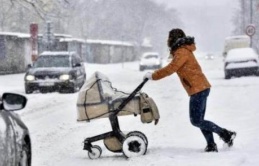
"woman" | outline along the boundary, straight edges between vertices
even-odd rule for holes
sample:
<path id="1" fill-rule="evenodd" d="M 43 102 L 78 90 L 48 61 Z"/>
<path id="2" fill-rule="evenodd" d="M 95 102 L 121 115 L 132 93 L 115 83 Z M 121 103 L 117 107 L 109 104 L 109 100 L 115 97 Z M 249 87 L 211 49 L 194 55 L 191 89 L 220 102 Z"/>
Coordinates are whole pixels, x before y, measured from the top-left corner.
<path id="1" fill-rule="evenodd" d="M 211 86 L 203 72 L 200 66 L 193 53 L 196 49 L 193 37 L 186 36 L 184 32 L 180 29 L 172 29 L 169 33 L 169 35 L 167 43 L 170 50 L 170 53 L 173 58 L 171 62 L 166 66 L 152 73 L 149 72 L 144 75 L 144 78 L 147 78 L 151 80 L 158 80 L 170 75 L 176 72 L 180 79 L 183 86 L 187 92 L 190 97 L 189 108 L 190 120 L 192 124 L 200 129 L 206 140 L 207 145 L 204 152 L 218 152 L 216 143 L 214 142 L 213 133 L 217 133 L 224 142 L 230 147 L 233 145 L 233 140 L 236 136 L 236 132 L 233 132 L 220 127 L 214 123 L 210 121 L 204 120 L 206 110 L 206 106 L 207 98 L 209 94 Z"/>

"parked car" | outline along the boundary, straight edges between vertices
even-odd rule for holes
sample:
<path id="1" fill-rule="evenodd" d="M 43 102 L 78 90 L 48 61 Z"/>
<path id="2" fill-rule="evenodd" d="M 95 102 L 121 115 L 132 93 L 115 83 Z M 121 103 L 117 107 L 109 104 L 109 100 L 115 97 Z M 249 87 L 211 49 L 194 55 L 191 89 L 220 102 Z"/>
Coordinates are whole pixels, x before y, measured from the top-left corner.
<path id="1" fill-rule="evenodd" d="M 38 90 L 41 92 L 51 91 L 68 92 L 75 92 L 79 90 L 84 83 L 86 79 L 86 74 L 84 65 L 82 59 L 74 52 L 43 52 L 34 63 L 31 67 L 30 65 L 29 68 L 25 75 L 25 93 L 28 94 L 33 93 L 33 91 Z"/>
<path id="2" fill-rule="evenodd" d="M 29 131 L 25 124 L 23 122 L 18 114 L 14 113 L 14 111 L 22 109 L 25 107 L 27 100 L 24 96 L 16 94 L 10 93 L 4 93 L 0 99 L 0 166 L 31 166 L 31 141 Z"/>
<path id="3" fill-rule="evenodd" d="M 251 48 L 235 48 L 237 49 L 232 49 L 229 51 L 228 52 L 224 61 L 224 67 L 225 75 L 225 79 L 229 79 L 233 76 L 240 77 L 240 76 L 253 75 L 257 75 L 258 73 L 259 63 L 258 54 Z"/>
<path id="4" fill-rule="evenodd" d="M 142 71 L 146 69 L 158 69 L 162 67 L 162 59 L 159 54 L 160 53 L 154 52 L 145 52 L 147 53 L 143 53 L 140 59 L 139 68 L 140 71 Z"/>

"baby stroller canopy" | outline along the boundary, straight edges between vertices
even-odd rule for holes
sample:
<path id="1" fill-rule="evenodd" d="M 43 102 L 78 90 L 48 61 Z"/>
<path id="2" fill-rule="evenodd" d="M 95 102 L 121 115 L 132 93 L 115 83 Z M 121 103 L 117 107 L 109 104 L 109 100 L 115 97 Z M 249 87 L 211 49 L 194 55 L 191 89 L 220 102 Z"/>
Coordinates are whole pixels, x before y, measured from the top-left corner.
<path id="1" fill-rule="evenodd" d="M 110 112 L 112 112 L 122 101 L 124 99 L 129 95 L 121 91 L 118 91 L 114 88 L 113 88 L 111 83 L 109 79 L 103 74 L 99 72 L 95 72 L 90 78 L 82 87 L 79 93 L 77 103 L 78 117 L 78 121 L 85 120 L 89 120 L 93 119 L 98 118 L 108 117 Z M 119 114 L 119 115 L 138 114 L 140 109 L 139 104 L 139 95 L 135 97 L 134 97 L 132 101 L 129 102 Z"/>
<path id="2" fill-rule="evenodd" d="M 108 77 L 101 73 L 97 71 L 88 79 L 79 92 L 77 102 L 77 120 L 80 121 L 86 120 L 88 121 L 92 119 L 109 117 L 110 113 L 112 113 L 130 94 L 120 91 L 113 87 Z M 122 109 L 118 114 L 118 116 L 135 114 L 136 115 L 141 114 L 143 107 L 147 107 L 147 105 L 151 107 L 155 107 L 155 113 L 152 113 L 151 122 L 154 118 L 159 119 L 159 114 L 157 108 L 155 104 L 152 99 L 153 103 L 149 103 L 151 98 L 150 98 L 144 93 L 139 93 L 132 98 Z M 157 117 L 153 117 L 154 114 Z M 143 121 L 143 116 L 141 120 Z M 145 104 L 142 103 L 147 103 Z"/>

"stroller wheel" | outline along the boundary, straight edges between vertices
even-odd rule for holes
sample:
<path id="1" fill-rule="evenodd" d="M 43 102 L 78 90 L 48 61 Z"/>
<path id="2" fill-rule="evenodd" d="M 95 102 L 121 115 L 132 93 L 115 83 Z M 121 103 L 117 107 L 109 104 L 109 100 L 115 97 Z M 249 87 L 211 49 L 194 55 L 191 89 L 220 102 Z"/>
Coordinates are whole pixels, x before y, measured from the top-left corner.
<path id="1" fill-rule="evenodd" d="M 91 148 L 92 152 L 88 151 L 88 155 L 90 159 L 96 159 L 100 157 L 102 152 L 102 150 L 100 146 L 96 145 L 95 145 Z"/>
<path id="2" fill-rule="evenodd" d="M 138 156 L 143 155 L 146 153 L 147 149 L 147 144 L 146 144 L 144 139 L 141 136 L 137 135 L 129 135 L 131 136 L 127 136 L 123 143 L 122 148 L 123 153 L 127 158 L 134 157 Z"/>
<path id="3" fill-rule="evenodd" d="M 145 134 L 139 131 L 134 131 L 130 132 L 126 135 L 128 136 L 132 136 L 136 135 L 141 137 L 141 139 L 142 137 L 145 142 L 147 147 L 148 147 L 148 140 Z"/>

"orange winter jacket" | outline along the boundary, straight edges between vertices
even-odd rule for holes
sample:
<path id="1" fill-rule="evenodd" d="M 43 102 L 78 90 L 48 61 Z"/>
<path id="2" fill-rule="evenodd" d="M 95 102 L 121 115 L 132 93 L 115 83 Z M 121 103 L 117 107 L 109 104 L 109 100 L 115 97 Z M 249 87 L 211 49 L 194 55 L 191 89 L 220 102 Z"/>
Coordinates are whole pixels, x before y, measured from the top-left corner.
<path id="1" fill-rule="evenodd" d="M 173 57 L 173 60 L 166 66 L 160 69 L 155 71 L 152 75 L 152 79 L 154 80 L 158 80 L 170 75 L 176 72 L 180 79 L 183 86 L 187 92 L 189 96 L 195 94 L 211 87 L 211 86 L 207 79 L 203 73 L 201 68 L 196 59 L 193 53 L 196 49 L 195 44 L 191 44 L 193 45 L 186 45 L 182 46 L 175 51 L 174 53 L 171 53 Z"/>

